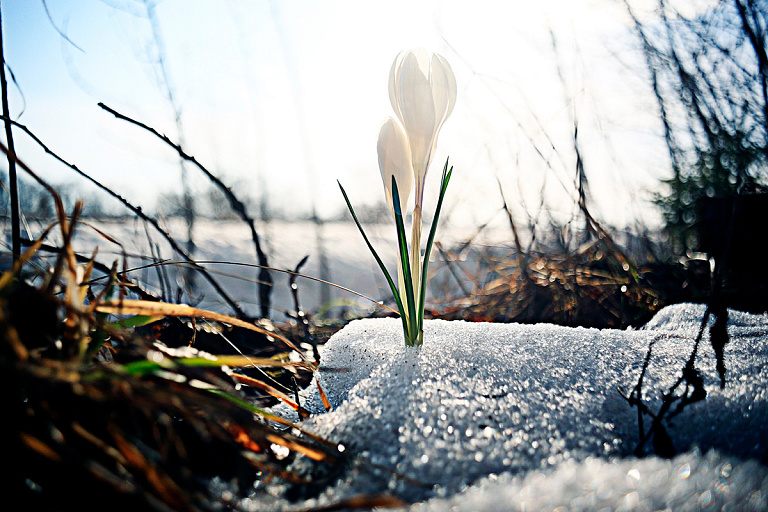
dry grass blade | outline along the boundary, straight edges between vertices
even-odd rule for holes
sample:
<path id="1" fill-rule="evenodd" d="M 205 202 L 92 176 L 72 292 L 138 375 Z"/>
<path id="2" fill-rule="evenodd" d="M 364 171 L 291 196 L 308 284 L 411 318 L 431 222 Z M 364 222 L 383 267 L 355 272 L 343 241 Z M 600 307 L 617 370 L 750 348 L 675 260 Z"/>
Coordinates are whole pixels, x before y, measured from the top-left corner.
<path id="1" fill-rule="evenodd" d="M 236 382 L 237 382 L 251 386 L 266 392 L 272 396 L 282 401 L 299 413 L 303 417 L 307 417 L 311 414 L 303 408 L 284 393 L 262 381 L 248 376 L 234 373 L 232 376 Z"/>
<path id="2" fill-rule="evenodd" d="M 39 439 L 22 431 L 20 434 L 21 441 L 28 447 L 42 456 L 53 461 L 60 461 L 61 459 L 60 455 L 48 445 L 44 443 Z"/>
<path id="3" fill-rule="evenodd" d="M 21 269 L 39 250 L 43 243 L 43 241 L 54 227 L 58 224 L 58 222 L 50 225 L 45 229 L 41 235 L 21 256 L 13 265 L 11 269 L 0 276 L 0 290 L 5 289 L 14 279 Z"/>
<path id="4" fill-rule="evenodd" d="M 319 392 L 323 405 L 327 412 L 329 412 L 332 410 L 332 406 L 320 384 L 318 380 L 317 382 L 318 392 Z"/>
<path id="5" fill-rule="evenodd" d="M 331 463 L 335 462 L 335 458 L 326 450 L 321 450 L 304 443 L 294 441 L 283 435 L 267 434 L 266 439 L 271 442 L 295 452 L 300 453 L 313 460 Z"/>
<path id="6" fill-rule="evenodd" d="M 316 370 L 316 365 L 310 362 L 280 361 L 273 358 L 260 358 L 248 356 L 224 355 L 213 355 L 217 364 L 233 367 L 240 367 L 257 366 L 263 368 L 291 368 L 302 369 L 312 371 Z"/>
<path id="7" fill-rule="evenodd" d="M 158 316 L 170 316 L 212 320 L 253 331 L 278 340 L 305 358 L 303 353 L 293 342 L 274 332 L 269 331 L 254 324 L 234 317 L 181 304 L 126 299 L 121 301 L 104 301 L 95 305 L 94 309 L 98 312 L 112 314 Z"/>
<path id="8" fill-rule="evenodd" d="M 328 449 L 333 450 L 337 453 L 339 453 L 339 446 L 335 443 L 329 441 L 324 438 L 305 430 L 292 422 L 282 417 L 263 410 L 262 409 L 260 416 L 267 420 L 283 426 L 289 427 L 307 438 L 324 446 Z"/>

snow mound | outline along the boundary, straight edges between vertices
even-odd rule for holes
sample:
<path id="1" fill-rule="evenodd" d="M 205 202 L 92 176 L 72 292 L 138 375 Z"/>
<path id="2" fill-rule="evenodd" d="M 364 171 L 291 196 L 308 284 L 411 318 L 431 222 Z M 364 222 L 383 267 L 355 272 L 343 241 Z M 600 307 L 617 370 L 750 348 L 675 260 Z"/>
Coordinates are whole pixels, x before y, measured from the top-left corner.
<path id="1" fill-rule="evenodd" d="M 521 478 L 506 474 L 489 476 L 451 499 L 434 499 L 411 507 L 411 512 L 469 511 L 476 512 L 490 512 L 504 510 L 550 512 L 554 510 L 581 511 L 698 511 L 705 510 L 759 512 L 768 509 L 768 480 L 765 468 L 754 461 L 739 464 L 714 452 L 704 455 L 694 452 L 668 460 L 651 457 L 643 460 L 605 461 L 591 457 L 580 464 L 570 461 L 548 473 L 533 471 Z"/>
<path id="2" fill-rule="evenodd" d="M 729 312 L 730 340 L 725 349 L 726 387 L 721 390 L 714 352 L 705 336 L 697 351 L 696 366 L 704 380 L 707 399 L 688 405 L 664 426 L 677 453 L 685 455 L 672 461 L 651 457 L 641 460 L 632 458 L 639 442 L 638 413 L 618 391 L 630 392 L 639 379 L 649 348 L 653 347 L 643 379 L 643 398 L 651 411 L 659 411 L 661 396 L 677 380 L 692 351 L 705 308 L 688 304 L 664 308 L 644 329 L 627 331 L 572 328 L 543 324 L 532 325 L 426 321 L 423 347 L 404 347 L 400 322 L 396 319 L 369 319 L 352 322 L 325 344 L 316 380 L 327 394 L 334 410 L 324 414 L 315 384 L 309 388 L 305 406 L 318 414 L 303 423 L 307 429 L 344 445 L 352 463 L 331 489 L 309 503 L 323 503 L 360 493 L 391 493 L 409 502 L 425 501 L 416 510 L 552 510 L 558 503 L 573 510 L 598 510 L 602 507 L 652 509 L 666 503 L 685 509 L 695 503 L 765 504 L 767 480 L 764 467 L 747 459 L 766 460 L 768 431 L 768 317 Z M 675 472 L 687 464 L 693 476 L 682 479 Z M 524 509 L 510 504 L 523 501 L 523 495 L 532 499 Z M 647 453 L 653 444 L 646 442 L 640 452 Z M 645 433 L 653 420 L 645 416 Z M 732 472 L 726 482 L 722 472 Z"/>

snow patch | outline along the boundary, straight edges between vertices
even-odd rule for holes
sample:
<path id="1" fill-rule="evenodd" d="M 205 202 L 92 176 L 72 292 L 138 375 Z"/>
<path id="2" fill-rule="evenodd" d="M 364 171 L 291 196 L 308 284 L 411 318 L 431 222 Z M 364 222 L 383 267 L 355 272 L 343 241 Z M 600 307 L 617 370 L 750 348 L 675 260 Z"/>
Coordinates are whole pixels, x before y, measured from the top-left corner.
<path id="1" fill-rule="evenodd" d="M 672 461 L 652 456 L 639 460 L 633 456 L 639 440 L 637 409 L 630 406 L 618 391 L 630 392 L 638 380 L 651 343 L 653 347 L 644 379 L 643 396 L 651 411 L 659 410 L 662 395 L 679 377 L 693 347 L 705 309 L 699 305 L 686 304 L 667 307 L 640 330 L 604 330 L 537 325 L 426 321 L 423 347 L 404 347 L 401 323 L 396 319 L 368 319 L 351 322 L 325 345 L 315 383 L 309 388 L 305 406 L 317 414 L 303 424 L 319 435 L 343 444 L 351 458 L 350 469 L 329 489 L 309 502 L 316 505 L 360 493 L 391 493 L 416 505 L 413 510 L 551 510 L 560 505 L 572 510 L 675 508 L 684 510 L 726 504 L 739 510 L 763 510 L 768 492 L 768 473 L 762 464 L 768 452 L 768 317 L 730 311 L 729 320 L 730 340 L 725 349 L 727 386 L 720 390 L 714 353 L 705 334 L 696 359 L 708 397 L 689 406 L 664 425 L 679 456 Z M 319 382 L 334 407 L 325 414 L 315 384 Z M 682 479 L 679 472 L 687 466 L 690 473 Z M 651 421 L 646 415 L 644 427 L 647 431 Z"/>

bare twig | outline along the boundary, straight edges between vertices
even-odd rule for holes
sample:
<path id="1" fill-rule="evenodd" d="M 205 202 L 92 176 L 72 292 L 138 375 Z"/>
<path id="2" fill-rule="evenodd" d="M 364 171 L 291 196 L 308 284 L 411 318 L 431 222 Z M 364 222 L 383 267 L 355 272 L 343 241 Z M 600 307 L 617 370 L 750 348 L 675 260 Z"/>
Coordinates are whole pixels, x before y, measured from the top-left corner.
<path id="1" fill-rule="evenodd" d="M 75 165 L 68 162 L 48 148 L 28 127 L 10 119 L 6 116 L 2 117 L 26 133 L 47 153 L 63 164 L 91 182 L 117 200 L 136 215 L 153 226 L 166 240 L 181 257 L 198 270 L 214 289 L 229 305 L 239 318 L 249 318 L 238 304 L 232 299 L 212 276 L 203 268 L 197 265 L 179 245 L 172 236 L 159 225 L 157 221 L 144 213 L 140 207 L 136 207 L 114 191 L 99 182 L 81 170 Z M 41 180 L 25 165 L 17 159 L 22 168 L 50 191 L 50 186 Z M 58 203 L 57 201 L 57 210 L 61 208 Z M 4 146 L 0 145 L 5 152 Z"/>
<path id="2" fill-rule="evenodd" d="M 49 9 L 46 0 L 42 0 L 42 4 L 44 8 L 47 17 L 51 25 L 58 34 L 63 39 L 76 49 L 83 53 L 86 53 L 81 47 L 76 44 L 57 26 L 52 17 Z"/>
<path id="3" fill-rule="evenodd" d="M 19 204 L 15 152 L 11 123 L 8 120 L 10 116 L 9 109 L 6 78 L 2 28 L 2 15 L 0 12 L 0 84 L 2 99 L 2 112 L 5 119 L 5 132 L 8 151 L 6 152 L 8 161 L 10 200 L 11 204 L 12 254 L 14 261 L 18 260 L 21 253 L 20 234 L 20 225 Z"/>
<path id="4" fill-rule="evenodd" d="M 313 348 L 313 355 L 316 363 L 319 364 L 320 358 L 315 338 L 311 331 L 309 321 L 306 314 L 300 306 L 298 291 L 298 286 L 295 282 L 303 265 L 307 262 L 309 255 L 305 255 L 300 261 L 294 270 L 290 275 L 289 282 L 293 297 L 296 317 L 297 322 L 301 324 L 303 332 L 303 337 L 305 342 L 310 344 Z M 298 402 L 298 394 L 297 396 L 297 404 Z"/>
<path id="5" fill-rule="evenodd" d="M 764 26 L 762 27 L 758 16 L 759 8 L 753 0 L 747 0 L 746 4 L 739 0 L 734 0 L 737 9 L 742 23 L 743 31 L 748 37 L 756 58 L 762 94 L 764 122 L 768 127 L 768 53 L 766 52 Z M 768 146 L 763 150 L 768 154 Z"/>
<path id="6" fill-rule="evenodd" d="M 131 123 L 148 131 L 176 150 L 180 157 L 192 163 L 197 167 L 225 194 L 233 211 L 239 215 L 244 222 L 249 226 L 256 251 L 260 270 L 259 277 L 260 284 L 259 289 L 260 304 L 262 317 L 266 318 L 269 316 L 271 287 L 273 282 L 270 272 L 265 268 L 269 266 L 266 254 L 262 250 L 259 236 L 256 230 L 253 218 L 248 215 L 246 207 L 222 181 L 196 160 L 194 156 L 189 155 L 178 145 L 172 141 L 165 135 L 158 132 L 152 127 L 128 117 L 99 102 L 100 107 L 117 118 Z"/>
<path id="7" fill-rule="evenodd" d="M 181 118 L 181 108 L 175 96 L 166 64 L 164 45 L 160 25 L 156 16 L 155 1 L 143 0 L 146 16 L 151 28 L 154 45 L 157 51 L 156 58 L 156 64 L 159 69 L 158 85 L 165 88 L 165 95 L 173 111 L 176 128 L 176 135 L 180 145 L 184 145 L 184 133 Z M 196 247 L 193 236 L 195 220 L 195 202 L 190 190 L 189 178 L 184 158 L 179 161 L 181 174 L 183 215 L 187 228 L 187 250 L 189 255 L 193 257 Z M 194 272 L 187 272 L 186 277 L 190 291 L 194 293 L 196 288 L 194 276 Z"/>
<path id="8" fill-rule="evenodd" d="M 592 215 L 587 205 L 587 182 L 583 159 L 582 158 L 578 138 L 578 123 L 574 122 L 574 149 L 576 156 L 576 170 L 578 183 L 579 193 L 578 205 L 585 217 L 587 231 L 595 235 L 606 247 L 609 253 L 618 260 L 622 266 L 623 270 L 631 275 L 634 282 L 638 283 L 638 276 L 637 269 L 635 265 L 618 246 L 613 240 L 613 238 Z"/>
<path id="9" fill-rule="evenodd" d="M 514 237 L 514 241 L 516 248 L 518 263 L 522 277 L 526 275 L 525 254 L 523 250 L 517 226 L 507 202 L 500 179 L 496 176 L 499 192 L 503 202 L 503 208 L 506 213 Z"/>
<path id="10" fill-rule="evenodd" d="M 652 89 L 658 105 L 660 117 L 663 125 L 665 138 L 672 168 L 675 176 L 679 176 L 681 172 L 681 164 L 679 160 L 680 148 L 670 120 L 670 115 L 668 111 L 668 106 L 664 99 L 662 91 L 663 87 L 657 66 L 654 60 L 656 56 L 653 51 L 653 47 L 647 34 L 641 22 L 630 5 L 629 0 L 624 0 L 627 11 L 632 20 L 641 42 L 646 63 L 650 76 Z"/>
<path id="11" fill-rule="evenodd" d="M 167 301 L 166 297 L 170 297 L 172 288 L 168 279 L 168 274 L 165 270 L 165 267 L 156 267 L 158 281 L 160 285 L 162 299 Z M 147 223 L 143 223 L 143 224 L 151 255 L 153 261 L 157 262 L 161 261 L 159 245 L 151 237 Z"/>
<path id="12" fill-rule="evenodd" d="M 468 275 L 461 269 L 465 274 L 463 280 L 458 274 L 456 268 L 458 265 L 454 257 L 445 250 L 440 242 L 438 240 L 435 245 L 445 262 L 446 266 L 460 288 L 464 297 L 469 297 L 473 294 L 466 288 L 465 280 L 470 280 Z"/>

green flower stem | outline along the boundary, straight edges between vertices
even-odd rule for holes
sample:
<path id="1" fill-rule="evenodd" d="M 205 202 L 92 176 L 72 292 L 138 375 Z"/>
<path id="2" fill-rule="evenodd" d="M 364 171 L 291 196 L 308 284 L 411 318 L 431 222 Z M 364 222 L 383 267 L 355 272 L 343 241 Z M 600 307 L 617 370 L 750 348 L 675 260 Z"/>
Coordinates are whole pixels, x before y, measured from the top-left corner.
<path id="1" fill-rule="evenodd" d="M 412 286 L 412 292 L 414 296 L 418 301 L 421 277 L 418 272 L 421 267 L 421 255 L 420 251 L 421 243 L 422 219 L 422 209 L 420 204 L 415 204 L 412 216 L 411 246 L 410 249 L 410 264 L 412 269 L 416 269 Z"/>
<path id="2" fill-rule="evenodd" d="M 421 225 L 421 206 L 417 206 L 414 211 L 411 246 L 409 251 L 403 217 L 400 207 L 401 203 L 396 181 L 393 175 L 392 182 L 393 210 L 397 234 L 398 252 L 398 284 L 395 284 L 379 256 L 371 244 L 358 219 L 343 187 L 339 185 L 349 210 L 357 227 L 385 277 L 394 297 L 401 319 L 406 346 L 417 346 L 423 344 L 423 330 L 428 264 L 435 236 L 442 204 L 453 169 L 448 170 L 448 160 L 446 160 L 442 175 L 439 197 L 425 248 L 425 252 L 422 261 L 420 251 Z"/>

